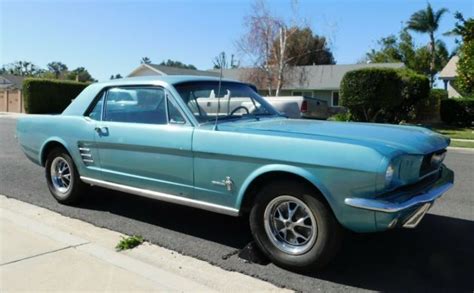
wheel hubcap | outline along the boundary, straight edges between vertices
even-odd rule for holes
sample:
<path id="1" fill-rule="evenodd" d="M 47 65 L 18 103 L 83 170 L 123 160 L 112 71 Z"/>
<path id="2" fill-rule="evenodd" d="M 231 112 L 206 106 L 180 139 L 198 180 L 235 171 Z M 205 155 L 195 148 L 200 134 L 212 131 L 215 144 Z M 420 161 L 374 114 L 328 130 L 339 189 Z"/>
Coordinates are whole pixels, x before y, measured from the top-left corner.
<path id="1" fill-rule="evenodd" d="M 63 194 L 68 192 L 72 183 L 73 177 L 72 179 L 71 169 L 68 163 L 64 158 L 60 157 L 56 157 L 52 162 L 50 172 L 51 176 L 51 180 L 54 187 L 58 192 Z"/>
<path id="2" fill-rule="evenodd" d="M 315 243 L 317 236 L 317 224 L 314 216 L 308 206 L 300 200 L 292 196 L 284 195 L 272 200 L 267 206 L 264 213 L 264 224 L 267 235 L 274 245 L 283 252 L 294 255 L 302 254 L 308 251 Z"/>

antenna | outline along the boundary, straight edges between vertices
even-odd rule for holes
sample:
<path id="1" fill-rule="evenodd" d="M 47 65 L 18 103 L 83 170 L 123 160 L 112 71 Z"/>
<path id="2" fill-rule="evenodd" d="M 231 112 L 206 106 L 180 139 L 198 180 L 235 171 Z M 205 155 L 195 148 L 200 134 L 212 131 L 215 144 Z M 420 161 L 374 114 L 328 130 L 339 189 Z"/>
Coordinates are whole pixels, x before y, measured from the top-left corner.
<path id="1" fill-rule="evenodd" d="M 217 96 L 218 102 L 216 116 L 214 130 L 218 130 L 218 116 L 220 112 L 220 97 L 221 87 L 223 72 L 223 64 L 225 56 L 225 52 L 221 52 L 219 57 L 220 59 L 220 71 L 218 87 L 218 91 Z"/>

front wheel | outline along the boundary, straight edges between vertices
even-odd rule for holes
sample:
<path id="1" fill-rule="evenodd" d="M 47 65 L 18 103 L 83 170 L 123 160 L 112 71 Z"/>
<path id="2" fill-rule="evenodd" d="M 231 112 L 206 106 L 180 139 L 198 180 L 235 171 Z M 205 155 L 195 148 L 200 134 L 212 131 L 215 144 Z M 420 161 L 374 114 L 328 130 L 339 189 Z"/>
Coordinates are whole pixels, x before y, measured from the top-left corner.
<path id="1" fill-rule="evenodd" d="M 289 182 L 276 182 L 263 188 L 258 194 L 250 215 L 250 225 L 255 241 L 266 255 L 277 265 L 291 270 L 302 271 L 317 270 L 326 265 L 334 256 L 340 246 L 341 241 L 342 229 L 327 204 L 320 199 L 319 195 L 312 189 L 303 185 Z"/>
<path id="2" fill-rule="evenodd" d="M 69 154 L 63 148 L 56 148 L 48 154 L 45 166 L 45 172 L 47 184 L 50 191 L 54 198 L 59 202 L 65 204 L 73 204 L 79 201 L 85 188 L 85 184 L 81 180 L 74 163 Z"/>

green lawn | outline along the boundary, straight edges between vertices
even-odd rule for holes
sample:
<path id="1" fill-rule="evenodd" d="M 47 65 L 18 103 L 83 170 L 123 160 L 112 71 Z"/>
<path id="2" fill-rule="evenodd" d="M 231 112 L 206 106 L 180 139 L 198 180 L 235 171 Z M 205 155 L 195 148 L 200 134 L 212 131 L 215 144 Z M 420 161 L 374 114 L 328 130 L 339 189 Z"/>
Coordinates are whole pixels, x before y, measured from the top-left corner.
<path id="1" fill-rule="evenodd" d="M 472 128 L 465 127 L 465 128 L 461 127 L 441 126 L 434 126 L 432 129 L 442 134 L 451 138 L 458 139 L 470 139 L 474 140 L 474 129 Z"/>
<path id="2" fill-rule="evenodd" d="M 470 142 L 460 141 L 451 141 L 450 146 L 451 147 L 457 147 L 470 148 L 474 148 L 474 141 Z"/>

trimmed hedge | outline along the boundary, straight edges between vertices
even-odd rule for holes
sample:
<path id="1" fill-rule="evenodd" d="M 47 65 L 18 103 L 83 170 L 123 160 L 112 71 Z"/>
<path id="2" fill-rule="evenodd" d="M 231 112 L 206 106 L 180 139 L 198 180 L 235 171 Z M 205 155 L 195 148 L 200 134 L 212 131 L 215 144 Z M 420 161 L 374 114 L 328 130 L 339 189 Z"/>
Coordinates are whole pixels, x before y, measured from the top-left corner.
<path id="1" fill-rule="evenodd" d="M 441 107 L 440 112 L 442 121 L 446 123 L 451 125 L 466 126 L 470 127 L 474 121 L 474 99 L 468 98 L 452 98 L 450 99 L 445 99 L 441 101 Z"/>
<path id="2" fill-rule="evenodd" d="M 446 90 L 442 89 L 431 89 L 430 94 L 430 95 L 432 99 L 436 99 L 441 101 L 442 100 L 448 99 L 448 92 Z"/>
<path id="3" fill-rule="evenodd" d="M 23 86 L 22 93 L 26 112 L 32 114 L 52 114 L 61 113 L 81 91 L 89 85 L 89 83 L 85 83 L 70 81 L 33 78 L 28 78 L 23 81 Z"/>
<path id="4" fill-rule="evenodd" d="M 341 83 L 341 97 L 342 105 L 348 108 L 353 119 L 359 121 L 379 121 L 383 120 L 384 113 L 389 109 L 393 109 L 401 104 L 402 86 L 402 81 L 397 70 L 388 68 L 366 68 L 347 72 L 344 76 Z"/>
<path id="5" fill-rule="evenodd" d="M 429 92 L 428 98 L 424 99 L 417 103 L 416 108 L 416 113 L 415 117 L 418 123 L 422 122 L 425 123 L 436 123 L 440 122 L 440 108 L 441 100 L 447 99 L 448 95 L 447 91 L 442 89 L 431 89 Z"/>
<path id="6" fill-rule="evenodd" d="M 357 121 L 388 122 L 396 122 L 417 120 L 419 116 L 429 120 L 437 119 L 439 111 L 439 103 L 434 103 L 429 99 L 430 91 L 430 86 L 429 79 L 425 76 L 408 69 L 374 68 L 366 68 L 348 72 L 343 78 L 341 84 L 341 97 L 342 105 L 348 108 L 353 119 Z"/>
<path id="7" fill-rule="evenodd" d="M 428 119 L 433 115 L 438 116 L 438 114 L 435 115 L 434 112 L 439 113 L 439 102 L 431 101 L 430 96 L 430 80 L 425 76 L 408 69 L 401 69 L 396 71 L 401 78 L 402 84 L 401 98 L 402 100 L 400 106 L 391 111 L 394 115 L 391 120 L 395 122 L 419 120 L 420 119 Z"/>

